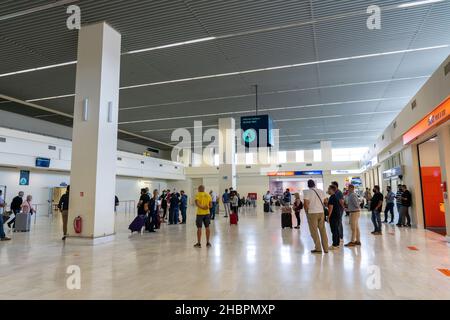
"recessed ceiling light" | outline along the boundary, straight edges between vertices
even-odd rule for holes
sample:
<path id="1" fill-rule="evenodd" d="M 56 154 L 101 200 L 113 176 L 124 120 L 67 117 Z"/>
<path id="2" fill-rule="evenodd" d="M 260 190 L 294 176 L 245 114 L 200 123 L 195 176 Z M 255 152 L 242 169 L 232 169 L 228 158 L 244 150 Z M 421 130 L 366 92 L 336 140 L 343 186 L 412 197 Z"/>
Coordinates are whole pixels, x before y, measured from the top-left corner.
<path id="1" fill-rule="evenodd" d="M 214 40 L 217 38 L 212 36 L 211 37 L 207 37 L 198 39 L 191 40 L 180 42 L 164 45 L 153 47 L 135 50 L 124 52 L 123 55 L 126 55 L 139 53 L 146 52 L 163 49 L 181 46 L 185 45 L 192 44 L 209 41 Z"/>
<path id="2" fill-rule="evenodd" d="M 78 62 L 76 61 L 71 61 L 69 62 L 51 65 L 40 67 L 22 70 L 8 73 L 2 74 L 0 74 L 0 77 L 4 77 L 14 75 L 26 73 L 43 70 L 60 67 L 70 65 L 76 64 Z"/>
<path id="3" fill-rule="evenodd" d="M 445 0 L 422 0 L 424 1 L 419 1 L 407 3 L 402 4 L 398 5 L 398 8 L 405 8 L 417 6 L 431 4 L 444 1 Z"/>

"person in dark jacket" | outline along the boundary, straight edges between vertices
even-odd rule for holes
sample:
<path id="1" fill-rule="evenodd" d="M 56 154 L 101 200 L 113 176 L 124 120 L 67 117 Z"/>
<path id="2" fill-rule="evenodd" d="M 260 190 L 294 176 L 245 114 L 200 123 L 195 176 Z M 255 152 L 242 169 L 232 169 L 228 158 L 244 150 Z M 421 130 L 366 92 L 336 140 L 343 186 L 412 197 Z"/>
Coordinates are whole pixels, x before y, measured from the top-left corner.
<path id="1" fill-rule="evenodd" d="M 170 225 L 179 223 L 179 216 L 180 194 L 178 193 L 174 190 L 171 194 L 169 204 L 170 202 L 169 215 L 169 223 Z"/>
<path id="2" fill-rule="evenodd" d="M 182 219 L 182 224 L 186 224 L 186 219 L 187 219 L 186 215 L 188 202 L 188 197 L 183 190 L 179 193 L 181 193 L 180 204 L 180 208 Z"/>
<path id="3" fill-rule="evenodd" d="M 11 203 L 10 207 L 12 212 L 16 215 L 21 212 L 21 208 L 23 203 L 24 192 L 22 191 L 21 190 L 18 194 L 18 196 L 14 197 Z M 13 227 L 15 226 L 15 222 L 16 218 L 14 215 L 14 218 L 10 221 L 7 224 L 9 228 Z"/>
<path id="4" fill-rule="evenodd" d="M 149 226 L 149 232 L 157 232 L 154 230 L 158 228 L 157 221 L 157 216 L 159 213 L 158 198 L 159 200 L 159 193 L 157 189 L 156 188 L 153 192 L 153 197 L 149 200 L 148 205 L 148 213 L 149 211 L 148 218 L 150 221 Z"/>
<path id="5" fill-rule="evenodd" d="M 69 210 L 69 202 L 70 186 L 68 186 L 66 190 L 66 193 L 61 197 L 58 205 L 58 209 L 60 210 L 62 218 L 63 226 L 63 235 L 62 240 L 64 241 L 68 235 L 67 231 L 67 227 Z"/>

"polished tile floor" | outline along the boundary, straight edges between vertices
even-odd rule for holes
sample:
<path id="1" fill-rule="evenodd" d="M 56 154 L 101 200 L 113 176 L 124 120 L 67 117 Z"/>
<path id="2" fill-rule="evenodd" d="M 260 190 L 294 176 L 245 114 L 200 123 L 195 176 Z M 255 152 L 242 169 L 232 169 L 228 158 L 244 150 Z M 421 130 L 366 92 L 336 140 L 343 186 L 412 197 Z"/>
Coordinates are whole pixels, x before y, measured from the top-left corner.
<path id="1" fill-rule="evenodd" d="M 397 229 L 390 225 L 384 225 L 384 236 L 370 236 L 371 224 L 368 214 L 363 215 L 361 222 L 363 247 L 359 248 L 343 249 L 321 256 L 310 254 L 312 243 L 306 223 L 302 224 L 301 230 L 280 229 L 280 214 L 265 214 L 248 208 L 246 213 L 240 215 L 240 225 L 230 227 L 222 216 L 213 223 L 213 248 L 194 249 L 195 233 L 193 210 L 189 214 L 190 223 L 186 225 L 169 226 L 165 225 L 156 234 L 130 235 L 126 229 L 132 217 L 117 213 L 117 234 L 114 241 L 94 247 L 86 246 L 65 245 L 60 239 L 60 217 L 39 217 L 31 233 L 12 233 L 13 241 L 0 243 L 0 299 L 234 299 L 450 299 L 450 278 L 436 269 L 450 269 L 450 248 L 442 236 L 429 231 L 414 229 Z M 67 268 L 72 265 L 79 266 L 81 271 L 81 290 L 70 290 L 66 287 Z M 347 218 L 344 225 L 347 241 L 349 229 Z M 411 250 L 412 245 L 419 250 Z M 303 213 L 302 220 L 307 221 Z"/>

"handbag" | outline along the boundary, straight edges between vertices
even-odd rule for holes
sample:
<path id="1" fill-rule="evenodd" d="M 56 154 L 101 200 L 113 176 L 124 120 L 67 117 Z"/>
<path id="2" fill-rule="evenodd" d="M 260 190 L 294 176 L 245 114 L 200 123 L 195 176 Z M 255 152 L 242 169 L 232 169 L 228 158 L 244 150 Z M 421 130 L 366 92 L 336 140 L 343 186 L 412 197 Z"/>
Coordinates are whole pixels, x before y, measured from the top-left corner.
<path id="1" fill-rule="evenodd" d="M 330 216 L 329 215 L 329 211 L 328 209 L 324 204 L 318 193 L 317 193 L 315 189 L 312 189 L 319 199 L 323 207 L 324 211 L 325 218 L 326 217 Z"/>

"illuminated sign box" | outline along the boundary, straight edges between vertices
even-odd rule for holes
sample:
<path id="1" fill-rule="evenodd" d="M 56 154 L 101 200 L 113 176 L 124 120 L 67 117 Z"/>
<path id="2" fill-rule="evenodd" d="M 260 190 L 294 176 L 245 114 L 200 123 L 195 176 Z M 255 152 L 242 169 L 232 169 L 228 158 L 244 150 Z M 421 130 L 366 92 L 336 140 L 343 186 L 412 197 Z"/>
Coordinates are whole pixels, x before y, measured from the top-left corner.
<path id="1" fill-rule="evenodd" d="M 430 113 L 415 125 L 408 131 L 403 135 L 403 142 L 405 145 L 411 142 L 432 128 L 437 126 L 442 123 L 450 119 L 450 96 L 445 101 L 440 104 L 437 108 Z"/>
<path id="2" fill-rule="evenodd" d="M 317 170 L 313 171 L 294 171 L 274 172 L 270 172 L 266 175 L 271 176 L 281 177 L 292 176 L 302 176 L 319 175 L 323 175 L 323 171 Z"/>

